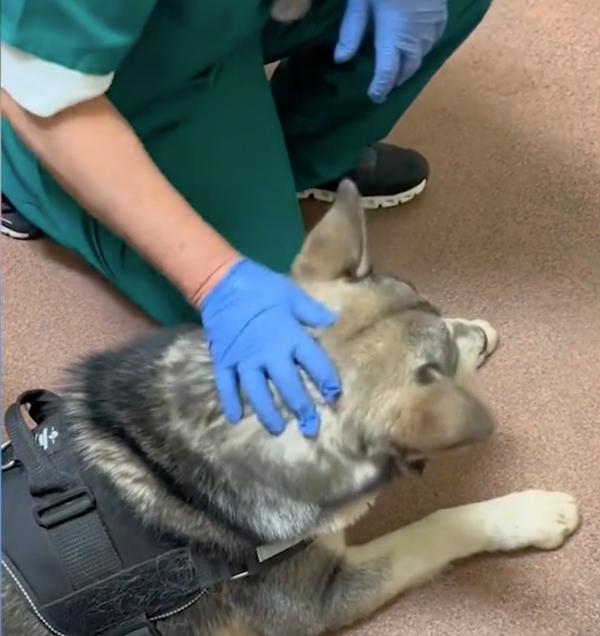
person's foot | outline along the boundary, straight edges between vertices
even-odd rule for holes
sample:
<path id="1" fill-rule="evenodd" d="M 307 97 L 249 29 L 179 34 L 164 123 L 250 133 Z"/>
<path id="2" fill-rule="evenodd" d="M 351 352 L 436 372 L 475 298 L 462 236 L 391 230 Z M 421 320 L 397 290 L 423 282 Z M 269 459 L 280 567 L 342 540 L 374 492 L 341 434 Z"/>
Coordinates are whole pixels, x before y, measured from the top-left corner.
<path id="1" fill-rule="evenodd" d="M 39 238 L 43 236 L 43 232 L 36 227 L 21 215 L 6 197 L 2 195 L 1 207 L 2 205 L 0 229 L 1 233 L 12 238 L 22 240 L 30 240 Z"/>
<path id="2" fill-rule="evenodd" d="M 298 193 L 298 197 L 302 199 L 312 197 L 323 202 L 333 202 L 338 183 L 343 178 L 353 179 L 361 193 L 363 206 L 368 209 L 391 207 L 410 201 L 424 191 L 429 175 L 429 166 L 427 160 L 418 152 L 379 142 L 365 149 L 359 165 L 339 179 Z"/>

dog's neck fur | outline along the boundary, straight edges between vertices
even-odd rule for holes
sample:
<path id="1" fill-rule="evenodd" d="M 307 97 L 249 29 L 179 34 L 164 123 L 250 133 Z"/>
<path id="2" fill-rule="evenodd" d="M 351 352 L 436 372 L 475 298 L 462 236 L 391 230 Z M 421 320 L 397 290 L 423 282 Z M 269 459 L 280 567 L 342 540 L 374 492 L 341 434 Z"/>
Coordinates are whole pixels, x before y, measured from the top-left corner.
<path id="1" fill-rule="evenodd" d="M 104 353 L 92 358 L 72 371 L 70 386 L 65 390 L 66 415 L 74 439 L 74 447 L 85 465 L 107 476 L 122 500 L 154 528 L 233 553 L 236 549 L 309 536 L 346 526 L 366 511 L 368 501 L 391 475 L 390 461 L 365 446 L 360 427 L 321 403 L 322 428 L 317 440 L 303 439 L 291 417 L 286 432 L 277 438 L 269 435 L 251 414 L 235 427 L 225 421 L 220 411 L 212 379 L 210 359 L 198 327 L 160 332 L 116 353 Z"/>

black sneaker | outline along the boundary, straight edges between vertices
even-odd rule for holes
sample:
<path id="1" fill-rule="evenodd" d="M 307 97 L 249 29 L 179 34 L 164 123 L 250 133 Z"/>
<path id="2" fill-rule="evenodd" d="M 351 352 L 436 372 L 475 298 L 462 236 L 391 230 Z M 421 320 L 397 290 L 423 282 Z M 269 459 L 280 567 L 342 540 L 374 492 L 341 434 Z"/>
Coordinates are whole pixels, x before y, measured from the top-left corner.
<path id="1" fill-rule="evenodd" d="M 1 220 L 0 229 L 1 233 L 15 239 L 24 240 L 30 240 L 39 238 L 43 236 L 43 232 L 36 227 L 21 215 L 6 197 L 2 194 L 1 207 Z"/>
<path id="2" fill-rule="evenodd" d="M 366 148 L 358 166 L 337 180 L 298 193 L 298 197 L 302 199 L 313 197 L 318 200 L 326 202 L 333 202 L 339 180 L 346 177 L 353 180 L 361 193 L 363 206 L 368 209 L 392 207 L 410 201 L 424 191 L 429 175 L 429 166 L 427 160 L 418 152 L 380 142 Z"/>

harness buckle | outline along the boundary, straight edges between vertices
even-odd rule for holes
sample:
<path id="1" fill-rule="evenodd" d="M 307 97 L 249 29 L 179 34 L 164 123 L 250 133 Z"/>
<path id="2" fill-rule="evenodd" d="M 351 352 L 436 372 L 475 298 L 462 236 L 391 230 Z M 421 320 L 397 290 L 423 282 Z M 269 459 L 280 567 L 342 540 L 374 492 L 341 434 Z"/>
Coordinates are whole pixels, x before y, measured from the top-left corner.
<path id="1" fill-rule="evenodd" d="M 33 512 L 34 517 L 38 525 L 44 528 L 48 529 L 82 515 L 95 508 L 95 500 L 91 491 L 85 487 L 78 487 L 56 495 L 49 496 L 45 502 L 34 507 Z"/>

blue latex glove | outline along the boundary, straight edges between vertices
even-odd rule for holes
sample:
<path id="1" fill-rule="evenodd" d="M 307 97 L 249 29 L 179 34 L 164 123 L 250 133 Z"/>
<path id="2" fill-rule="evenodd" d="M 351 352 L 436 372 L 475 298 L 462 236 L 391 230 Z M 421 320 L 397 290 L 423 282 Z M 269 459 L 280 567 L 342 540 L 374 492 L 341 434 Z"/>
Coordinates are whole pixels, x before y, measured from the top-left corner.
<path id="1" fill-rule="evenodd" d="M 282 433 L 285 427 L 284 419 L 276 407 L 268 385 L 270 380 L 291 412 L 297 417 L 303 435 L 311 437 L 317 434 L 320 422 L 318 413 L 299 374 L 297 365 L 303 368 L 327 401 L 333 402 L 342 391 L 339 376 L 323 350 L 302 325 L 321 329 L 335 323 L 336 316 L 319 303 L 311 298 L 291 280 L 245 258 L 236 264 L 205 298 L 199 309 L 213 360 L 217 387 L 222 407 L 227 418 L 233 423 L 238 422 L 242 415 L 238 383 L 264 426 L 273 434 Z"/>
<path id="2" fill-rule="evenodd" d="M 374 74 L 367 93 L 373 102 L 383 103 L 391 90 L 411 77 L 419 68 L 423 59 L 442 35 L 448 19 L 447 0 L 348 0 L 347 6 L 341 25 L 339 39 L 334 54 L 335 61 L 339 63 L 348 61 L 356 54 L 362 42 L 370 17 L 374 24 L 375 68 Z"/>

